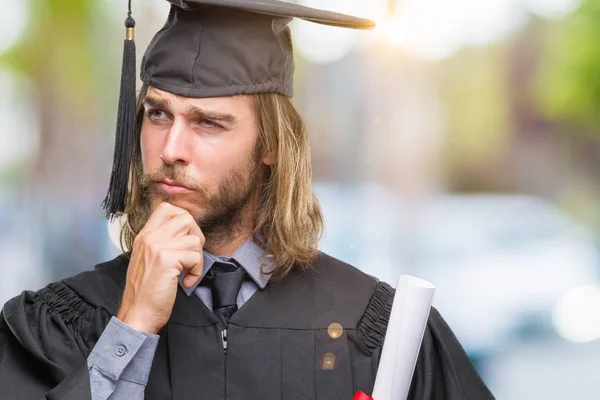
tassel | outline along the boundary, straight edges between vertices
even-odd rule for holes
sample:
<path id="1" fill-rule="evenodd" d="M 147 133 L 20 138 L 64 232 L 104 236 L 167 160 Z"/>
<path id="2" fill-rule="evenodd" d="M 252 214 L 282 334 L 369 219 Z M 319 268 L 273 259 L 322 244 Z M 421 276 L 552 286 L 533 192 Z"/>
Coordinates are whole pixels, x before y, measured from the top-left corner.
<path id="1" fill-rule="evenodd" d="M 135 134 L 136 100 L 136 54 L 134 36 L 135 21 L 131 16 L 131 0 L 129 0 L 129 7 L 128 16 L 125 22 L 126 30 L 126 39 L 124 43 L 124 49 L 118 110 L 115 146 L 112 170 L 108 192 L 102 204 L 108 218 L 112 218 L 125 211 L 129 194 L 129 185 L 132 163 L 135 158 Z"/>

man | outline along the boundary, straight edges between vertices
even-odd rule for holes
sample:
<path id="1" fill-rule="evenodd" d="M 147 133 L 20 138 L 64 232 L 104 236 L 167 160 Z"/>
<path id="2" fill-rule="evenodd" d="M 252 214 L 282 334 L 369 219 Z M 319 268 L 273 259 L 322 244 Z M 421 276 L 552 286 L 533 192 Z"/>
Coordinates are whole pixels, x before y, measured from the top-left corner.
<path id="1" fill-rule="evenodd" d="M 369 28 L 370 21 L 270 0 L 173 0 L 166 26 L 155 36 L 142 61 L 142 89 L 134 108 L 131 86 L 132 19 L 127 19 L 128 37 L 126 44 L 115 161 L 106 206 L 110 215 L 126 214 L 122 235 L 124 254 L 85 273 L 48 286 L 37 292 L 26 292 L 5 304 L 0 321 L 0 399 L 49 399 L 305 399 L 350 400 L 358 390 L 371 393 L 393 298 L 391 287 L 315 249 L 323 227 L 321 212 L 312 191 L 308 139 L 301 119 L 291 103 L 293 63 L 288 22 L 295 16 L 322 23 L 357 28 Z M 455 338 L 436 310 L 432 310 L 413 380 L 411 399 L 479 400 L 492 398 Z"/>

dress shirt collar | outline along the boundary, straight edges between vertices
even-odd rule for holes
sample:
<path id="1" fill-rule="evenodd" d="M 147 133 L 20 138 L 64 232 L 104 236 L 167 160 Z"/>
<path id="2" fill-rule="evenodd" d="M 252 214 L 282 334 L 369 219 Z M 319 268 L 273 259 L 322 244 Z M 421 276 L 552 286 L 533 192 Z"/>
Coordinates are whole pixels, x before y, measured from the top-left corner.
<path id="1" fill-rule="evenodd" d="M 185 270 L 179 277 L 179 284 L 187 296 L 191 295 L 215 262 L 220 261 L 228 261 L 232 259 L 236 261 L 248 274 L 258 286 L 261 290 L 265 288 L 270 278 L 270 274 L 261 274 L 261 262 L 265 257 L 265 251 L 250 238 L 245 242 L 233 253 L 231 257 L 217 257 L 203 250 L 204 262 L 202 277 L 197 284 L 189 288 L 185 288 L 182 283 L 183 279 L 187 272 Z"/>

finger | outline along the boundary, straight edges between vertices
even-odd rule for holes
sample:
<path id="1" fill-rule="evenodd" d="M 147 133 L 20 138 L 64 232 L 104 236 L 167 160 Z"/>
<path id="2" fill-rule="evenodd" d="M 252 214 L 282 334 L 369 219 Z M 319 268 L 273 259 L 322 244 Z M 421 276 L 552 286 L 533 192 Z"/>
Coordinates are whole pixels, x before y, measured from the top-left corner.
<path id="1" fill-rule="evenodd" d="M 184 212 L 175 216 L 170 220 L 160 227 L 160 231 L 171 237 L 183 234 L 192 234 L 198 236 L 201 240 L 202 247 L 205 242 L 205 237 L 197 223 L 191 214 L 185 209 Z"/>
<path id="2" fill-rule="evenodd" d="M 173 238 L 180 235 L 185 235 L 190 234 L 191 230 L 197 225 L 195 221 L 191 215 L 187 212 L 173 217 L 162 225 L 149 234 L 154 239 L 158 236 L 162 238 Z"/>
<path id="3" fill-rule="evenodd" d="M 167 267 L 171 266 L 176 268 L 180 273 L 184 270 L 188 270 L 196 266 L 196 264 L 200 263 L 202 259 L 201 253 L 191 250 L 164 250 L 160 252 L 159 261 L 161 266 Z"/>
<path id="4" fill-rule="evenodd" d="M 161 202 L 157 207 L 152 214 L 144 226 L 143 230 L 149 232 L 154 230 L 164 224 L 171 219 L 176 216 L 188 213 L 185 209 L 178 207 L 166 202 Z"/>
<path id="5" fill-rule="evenodd" d="M 197 284 L 200 280 L 201 279 L 201 275 L 199 276 L 191 274 L 187 273 L 189 274 L 186 274 L 182 281 L 183 286 L 186 288 L 190 288 Z"/>
<path id="6" fill-rule="evenodd" d="M 187 235 L 183 235 L 177 236 L 168 241 L 164 243 L 165 249 L 176 250 L 188 250 L 202 252 L 202 246 L 201 239 L 197 235 L 189 234 Z"/>
<path id="7" fill-rule="evenodd" d="M 200 257 L 198 262 L 190 268 L 187 269 L 186 274 L 183 279 L 182 283 L 184 287 L 189 288 L 197 284 L 200 280 L 202 276 L 203 272 L 203 253 L 199 252 Z"/>
<path id="8" fill-rule="evenodd" d="M 200 259 L 198 263 L 189 267 L 188 270 L 188 275 L 198 276 L 198 280 L 202 275 L 203 271 L 203 267 L 204 261 L 203 252 L 200 252 Z"/>
<path id="9" fill-rule="evenodd" d="M 195 267 L 202 262 L 202 254 L 196 251 L 186 250 L 180 250 L 176 252 L 176 256 L 181 266 L 186 269 L 189 270 Z"/>
<path id="10" fill-rule="evenodd" d="M 194 222 L 191 227 L 189 233 L 190 234 L 195 235 L 200 238 L 201 243 L 201 247 L 203 247 L 205 243 L 205 237 L 199 226 L 194 219 Z"/>

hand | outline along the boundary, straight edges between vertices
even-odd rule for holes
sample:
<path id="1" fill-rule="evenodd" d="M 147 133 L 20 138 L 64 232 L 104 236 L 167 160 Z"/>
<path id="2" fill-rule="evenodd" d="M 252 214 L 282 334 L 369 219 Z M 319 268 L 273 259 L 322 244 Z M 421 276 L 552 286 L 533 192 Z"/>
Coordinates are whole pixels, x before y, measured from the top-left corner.
<path id="1" fill-rule="evenodd" d="M 126 283 L 121 304 L 117 318 L 137 330 L 155 334 L 165 325 L 171 315 L 176 296 L 179 276 L 185 268 L 188 272 L 183 281 L 184 287 L 191 287 L 201 279 L 203 267 L 203 249 L 205 238 L 197 224 L 189 212 L 164 201 L 155 210 L 144 227 L 135 238 L 127 274 Z"/>

